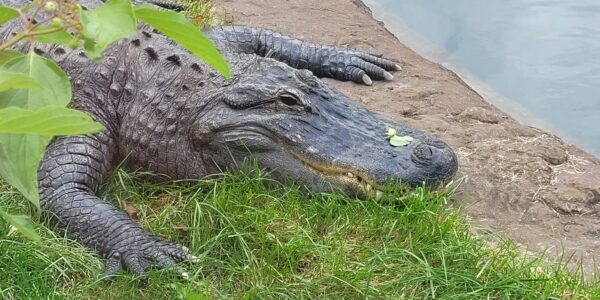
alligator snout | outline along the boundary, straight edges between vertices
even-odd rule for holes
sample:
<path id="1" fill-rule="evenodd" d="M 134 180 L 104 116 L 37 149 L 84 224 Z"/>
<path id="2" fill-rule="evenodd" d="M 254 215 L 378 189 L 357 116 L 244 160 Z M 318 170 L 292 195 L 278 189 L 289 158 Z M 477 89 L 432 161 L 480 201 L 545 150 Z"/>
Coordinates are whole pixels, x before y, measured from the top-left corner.
<path id="1" fill-rule="evenodd" d="M 448 145 L 441 141 L 433 139 L 425 139 L 427 140 L 417 142 L 414 146 L 411 158 L 412 162 L 421 167 L 421 172 L 423 172 L 426 178 L 425 183 L 435 186 L 445 182 L 449 178 L 448 174 L 453 174 L 456 172 L 458 165 L 456 155 Z"/>
<path id="2" fill-rule="evenodd" d="M 417 141 L 414 147 L 413 152 L 414 158 L 418 161 L 430 161 L 428 160 L 439 158 L 438 156 L 441 155 L 448 159 L 453 159 L 454 157 L 453 152 L 447 144 L 439 140 L 430 138 L 426 138 L 421 141 Z M 451 153 L 450 157 L 446 157 Z"/>

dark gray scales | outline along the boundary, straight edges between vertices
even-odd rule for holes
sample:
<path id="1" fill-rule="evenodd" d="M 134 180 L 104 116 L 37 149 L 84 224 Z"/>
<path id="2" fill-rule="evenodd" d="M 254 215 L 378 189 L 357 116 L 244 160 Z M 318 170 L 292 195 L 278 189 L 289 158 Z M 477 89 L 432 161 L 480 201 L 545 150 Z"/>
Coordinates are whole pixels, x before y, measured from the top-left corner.
<path id="1" fill-rule="evenodd" d="M 166 38 L 143 26 L 136 35 L 110 46 L 100 64 L 89 61 L 81 51 L 57 46 L 37 45 L 37 51 L 59 63 L 72 79 L 73 95 L 71 106 L 87 112 L 107 128 L 96 135 L 56 137 L 48 147 L 38 172 L 42 208 L 53 215 L 54 222 L 72 238 L 97 251 L 108 260 L 107 271 L 110 275 L 122 267 L 141 275 L 151 265 L 162 267 L 190 258 L 187 249 L 154 236 L 142 229 L 123 212 L 96 196 L 103 180 L 126 158 L 125 167 L 130 170 L 150 171 L 176 179 L 200 178 L 226 170 L 235 170 L 245 159 L 253 159 L 282 183 L 290 178 L 313 192 L 333 190 L 359 196 L 374 194 L 377 187 L 389 181 L 400 180 L 415 185 L 423 184 L 437 185 L 452 177 L 457 167 L 455 154 L 446 144 L 410 127 L 387 120 L 367 110 L 316 77 L 329 77 L 369 84 L 372 80 L 392 79 L 390 72 L 399 69 L 394 62 L 358 51 L 300 41 L 265 29 L 240 26 L 210 27 L 206 32 L 230 64 L 233 79 L 226 80 L 200 60 Z M 409 146 L 394 148 L 384 139 L 388 128 L 395 128 L 399 134 L 412 136 L 415 140 Z M 12 30 L 10 24 L 0 29 L 0 39 L 5 40 Z M 3 6 L 11 1 L 1 0 Z"/>

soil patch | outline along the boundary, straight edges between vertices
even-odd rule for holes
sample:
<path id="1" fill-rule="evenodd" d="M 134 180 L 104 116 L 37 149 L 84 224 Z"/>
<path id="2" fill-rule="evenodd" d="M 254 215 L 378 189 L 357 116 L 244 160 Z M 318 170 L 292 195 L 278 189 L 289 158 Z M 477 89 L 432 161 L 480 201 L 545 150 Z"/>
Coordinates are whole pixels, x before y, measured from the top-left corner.
<path id="1" fill-rule="evenodd" d="M 378 21 L 372 18 L 367 7 L 357 0 L 223 0 L 218 4 L 227 10 L 235 23 L 269 28 L 302 39 L 318 43 L 355 48 L 382 54 L 398 62 L 404 70 L 394 73 L 395 80 L 387 82 L 377 82 L 371 87 L 325 79 L 329 83 L 369 108 L 397 121 L 405 123 L 425 131 L 449 143 L 457 152 L 460 166 L 457 180 L 462 180 L 455 200 L 475 223 L 500 232 L 535 252 L 550 248 L 552 254 L 564 250 L 582 259 L 589 273 L 600 250 L 600 160 L 553 135 L 538 129 L 523 125 L 488 103 L 452 72 L 421 57 L 402 44 Z"/>

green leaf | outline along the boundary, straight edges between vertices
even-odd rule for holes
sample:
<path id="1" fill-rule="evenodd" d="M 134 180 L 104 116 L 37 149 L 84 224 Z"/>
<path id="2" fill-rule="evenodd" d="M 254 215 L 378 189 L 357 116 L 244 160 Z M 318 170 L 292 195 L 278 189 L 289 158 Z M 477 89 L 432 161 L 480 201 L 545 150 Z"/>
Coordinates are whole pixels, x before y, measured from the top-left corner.
<path id="1" fill-rule="evenodd" d="M 0 68 L 0 92 L 5 91 L 11 89 L 24 89 L 37 88 L 41 88 L 39 84 L 35 80 L 29 76 L 25 74 L 5 71 Z"/>
<path id="2" fill-rule="evenodd" d="M 13 215 L 9 214 L 0 208 L 0 216 L 13 226 L 22 234 L 26 237 L 34 241 L 38 242 L 42 241 L 40 237 L 34 230 L 33 225 L 29 216 L 21 215 Z"/>
<path id="3" fill-rule="evenodd" d="M 102 125 L 94 122 L 89 116 L 82 112 L 58 106 L 47 106 L 35 111 L 27 110 L 15 107 L 0 109 L 0 175 L 19 190 L 26 198 L 39 208 L 39 201 L 37 181 L 37 169 L 46 146 L 51 139 L 53 135 L 80 134 L 97 132 L 103 129 Z"/>
<path id="4" fill-rule="evenodd" d="M 394 136 L 390 138 L 390 144 L 393 146 L 398 147 L 405 146 L 409 144 L 414 140 L 413 137 L 409 136 L 402 136 L 394 135 Z"/>
<path id="5" fill-rule="evenodd" d="M 19 12 L 15 9 L 10 7 L 0 6 L 0 25 L 2 25 L 7 22 L 19 16 Z"/>
<path id="6" fill-rule="evenodd" d="M 77 39 L 76 39 L 64 29 L 53 32 L 40 35 L 36 35 L 35 39 L 40 42 L 52 44 L 60 44 L 69 46 L 77 43 Z M 45 30 L 51 27 L 43 27 L 38 30 Z"/>
<path id="7" fill-rule="evenodd" d="M 32 53 L 29 54 L 19 57 L 13 59 L 4 64 L 4 70 L 25 74 L 37 82 L 41 88 L 36 89 L 16 90 L 11 90 L 0 92 L 0 108 L 12 106 L 35 110 L 36 109 L 48 105 L 55 105 L 66 106 L 69 102 L 71 98 L 71 86 L 68 78 L 64 72 L 52 61 Z"/>
<path id="8" fill-rule="evenodd" d="M 0 109 L 0 132 L 5 133 L 42 135 L 51 136 L 80 134 L 95 133 L 103 130 L 103 126 L 99 123 L 93 121 L 91 117 L 84 112 L 59 106 L 48 106 L 38 110 L 32 111 L 14 107 Z"/>
<path id="9" fill-rule="evenodd" d="M 12 50 L 4 49 L 5 50 L 0 50 L 0 65 L 4 64 L 5 63 L 10 60 L 15 59 L 15 58 L 24 56 L 24 54 L 20 52 Z"/>
<path id="10" fill-rule="evenodd" d="M 135 15 L 130 0 L 109 0 L 102 6 L 94 10 L 81 12 L 81 19 L 84 29 L 84 46 L 87 56 L 91 59 L 96 60 L 100 59 L 105 48 L 115 41 L 129 36 L 135 33 L 137 29 Z"/>
<path id="11" fill-rule="evenodd" d="M 158 30 L 170 38 L 184 47 L 192 53 L 201 58 L 229 80 L 231 76 L 228 64 L 211 42 L 203 33 L 184 16 L 176 12 L 161 10 L 148 4 L 135 7 L 135 13 L 137 18 Z"/>
<path id="12" fill-rule="evenodd" d="M 32 53 L 9 60 L 3 66 L 3 70 L 25 74 L 34 79 L 41 87 L 40 89 L 12 90 L 0 92 L 0 108 L 15 107 L 32 110 L 36 110 L 49 105 L 66 106 L 71 99 L 71 88 L 69 80 L 63 71 L 53 62 Z M 52 137 L 48 136 L 0 133 L 0 175 L 16 188 L 39 209 L 39 198 L 37 184 L 37 169 L 46 146 Z"/>
<path id="13" fill-rule="evenodd" d="M 393 138 L 391 137 L 396 136 L 397 132 L 396 130 L 392 128 L 388 128 L 387 137 L 389 138 Z"/>
<path id="14" fill-rule="evenodd" d="M 39 209 L 39 199 L 37 181 L 37 169 L 41 160 L 45 148 L 52 138 L 51 136 L 26 135 L 20 134 L 10 134 L 0 133 L 0 175 L 10 184 L 16 188 L 32 203 Z"/>

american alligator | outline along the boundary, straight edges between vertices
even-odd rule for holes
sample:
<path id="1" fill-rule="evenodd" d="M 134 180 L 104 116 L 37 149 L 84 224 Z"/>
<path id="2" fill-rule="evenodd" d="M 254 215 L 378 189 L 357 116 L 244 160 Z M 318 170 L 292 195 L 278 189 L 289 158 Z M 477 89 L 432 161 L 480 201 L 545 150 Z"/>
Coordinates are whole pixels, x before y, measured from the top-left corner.
<path id="1" fill-rule="evenodd" d="M 112 274 L 122 267 L 141 275 L 151 266 L 163 267 L 191 258 L 186 248 L 154 236 L 140 227 L 126 214 L 96 195 L 103 180 L 125 159 L 125 168 L 164 174 L 173 179 L 191 179 L 235 169 L 246 159 L 252 159 L 282 182 L 289 178 L 303 185 L 312 192 L 338 190 L 355 195 L 368 195 L 389 180 L 400 180 L 413 185 L 425 184 L 436 185 L 451 178 L 458 167 L 454 152 L 444 143 L 408 126 L 387 120 L 367 110 L 316 77 L 330 77 L 370 84 L 372 80 L 393 79 L 389 72 L 399 69 L 393 61 L 359 51 L 300 41 L 266 29 L 241 26 L 212 27 L 205 31 L 230 63 L 233 79 L 224 79 L 200 60 L 149 27 L 141 26 L 136 35 L 112 45 L 105 53 L 103 62 L 96 64 L 87 59 L 82 51 L 63 47 L 38 45 L 36 51 L 58 62 L 72 79 L 73 95 L 71 106 L 87 112 L 106 127 L 105 131 L 94 135 L 57 137 L 48 146 L 38 172 L 41 207 L 51 213 L 56 226 L 87 247 L 95 249 L 107 260 L 107 274 Z M 399 134 L 413 137 L 414 141 L 407 146 L 394 148 L 386 140 L 387 128 L 395 128 Z M 0 30 L 0 38 L 4 41 L 13 29 L 10 24 Z M 12 0 L 2 0 L 4 5 Z"/>

